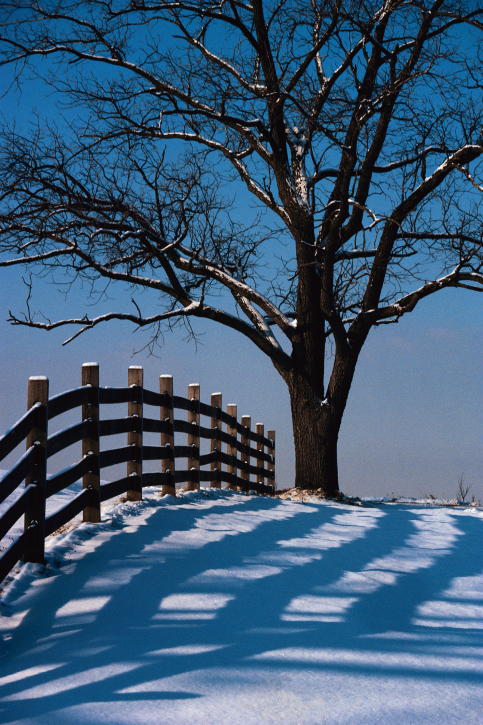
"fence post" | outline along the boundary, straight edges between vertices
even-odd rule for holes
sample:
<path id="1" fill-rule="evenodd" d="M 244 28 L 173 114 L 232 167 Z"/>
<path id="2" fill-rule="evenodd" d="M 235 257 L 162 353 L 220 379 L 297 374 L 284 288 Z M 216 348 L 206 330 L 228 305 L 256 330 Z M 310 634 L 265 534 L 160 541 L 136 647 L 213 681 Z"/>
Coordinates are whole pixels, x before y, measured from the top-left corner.
<path id="1" fill-rule="evenodd" d="M 187 488 L 189 490 L 200 490 L 199 475 L 199 426 L 200 418 L 199 414 L 200 386 L 197 384 L 192 384 L 188 386 L 188 399 L 191 403 L 191 408 L 188 412 L 188 421 L 191 425 L 193 433 L 188 434 L 188 444 L 192 449 L 194 454 L 193 458 L 188 458 L 188 468 L 190 475 Z"/>
<path id="2" fill-rule="evenodd" d="M 227 407 L 227 414 L 235 419 L 233 425 L 227 425 L 227 434 L 235 439 L 232 443 L 227 444 L 227 454 L 232 457 L 232 463 L 227 466 L 227 472 L 232 474 L 236 477 L 238 476 L 237 461 L 237 449 L 236 444 L 237 430 L 236 426 L 237 410 L 237 404 L 229 404 Z M 228 483 L 226 488 L 233 490 L 237 490 L 236 483 Z"/>
<path id="3" fill-rule="evenodd" d="M 221 489 L 221 462 L 219 456 L 218 460 L 212 461 L 211 464 L 211 470 L 213 473 L 213 477 L 210 483 L 210 487 Z M 218 409 L 218 416 L 221 412 L 222 406 L 222 393 L 215 393 L 211 395 L 211 406 Z M 210 448 L 210 452 L 212 453 L 216 452 L 221 453 L 222 447 L 221 449 L 222 444 L 218 437 L 211 439 Z M 211 417 L 211 429 L 217 431 L 221 430 L 222 423 L 220 418 Z"/>
<path id="4" fill-rule="evenodd" d="M 264 492 L 264 477 L 262 473 L 257 473 L 257 492 L 263 494 Z M 256 434 L 264 436 L 264 425 L 259 423 L 255 427 Z M 256 444 L 256 450 L 263 453 L 264 451 L 264 444 L 257 441 Z M 264 462 L 262 458 L 257 458 L 256 462 L 257 468 L 264 468 Z"/>
<path id="5" fill-rule="evenodd" d="M 275 491 L 275 431 L 267 431 L 267 437 L 271 442 L 271 447 L 267 448 L 267 452 L 272 458 L 271 462 L 267 464 L 267 469 L 269 473 L 267 477 L 269 485 L 273 485 L 273 494 Z"/>
<path id="6" fill-rule="evenodd" d="M 132 418 L 134 427 L 136 421 L 136 430 L 132 430 L 127 433 L 127 446 L 133 446 L 133 451 L 136 451 L 135 460 L 127 461 L 127 475 L 132 482 L 131 487 L 126 493 L 128 501 L 137 501 L 142 500 L 142 479 L 143 457 L 142 444 L 143 446 L 143 368 L 139 366 L 130 366 L 128 369 L 128 386 L 134 389 L 136 400 L 128 402 L 128 416 Z"/>
<path id="7" fill-rule="evenodd" d="M 45 510 L 46 488 L 46 445 L 48 430 L 48 408 L 49 382 L 47 377 L 31 377 L 28 382 L 27 411 L 37 403 L 41 404 L 38 411 L 37 424 L 31 430 L 26 439 L 26 450 L 35 445 L 35 455 L 34 464 L 25 481 L 25 486 L 35 484 L 31 497 L 31 502 L 24 516 L 24 531 L 30 530 L 30 535 L 23 558 L 25 562 L 44 564 L 45 538 Z"/>
<path id="8" fill-rule="evenodd" d="M 161 485 L 161 495 L 169 495 L 176 496 L 175 481 L 174 435 L 174 414 L 172 397 L 173 397 L 173 377 L 165 374 L 159 377 L 159 393 L 165 396 L 167 404 L 160 407 L 160 419 L 168 424 L 169 432 L 161 432 L 161 446 L 165 449 L 169 449 L 172 455 L 171 460 L 165 457 L 161 461 L 161 470 L 164 475 L 163 480 L 167 481 Z"/>
<path id="9" fill-rule="evenodd" d="M 250 445 L 250 440 L 251 416 L 242 416 L 241 420 L 241 424 L 246 430 L 246 434 L 241 436 L 241 443 L 249 449 Z M 249 470 L 245 471 L 242 468 L 241 473 L 241 477 L 246 483 L 244 487 L 248 496 L 250 489 L 250 475 Z M 241 462 L 250 465 L 250 454 L 243 452 L 241 455 Z"/>
<path id="10" fill-rule="evenodd" d="M 92 488 L 90 505 L 83 509 L 83 522 L 100 523 L 100 479 L 99 456 L 99 367 L 97 363 L 84 363 L 82 367 L 82 386 L 91 386 L 89 393 L 89 403 L 82 406 L 82 421 L 90 420 L 90 437 L 82 439 L 82 453 L 83 457 L 89 456 L 91 465 L 90 471 L 83 476 L 83 489 Z"/>

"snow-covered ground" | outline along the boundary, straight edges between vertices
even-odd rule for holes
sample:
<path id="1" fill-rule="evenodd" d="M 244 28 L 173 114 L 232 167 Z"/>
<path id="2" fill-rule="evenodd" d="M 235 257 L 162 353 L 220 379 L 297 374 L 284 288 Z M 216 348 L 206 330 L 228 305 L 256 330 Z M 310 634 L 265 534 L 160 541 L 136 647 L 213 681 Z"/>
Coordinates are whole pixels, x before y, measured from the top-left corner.
<path id="1" fill-rule="evenodd" d="M 69 532 L 48 538 L 46 567 L 28 564 L 19 569 L 4 591 L 1 605 L 3 642 L 0 663 L 0 722 L 6 725 L 209 725 L 246 725 L 480 725 L 483 708 L 483 576 L 482 569 L 483 515 L 481 509 L 376 503 L 354 506 L 308 499 L 303 502 L 248 496 L 226 491 L 203 491 L 162 498 L 149 489 L 142 502 L 106 506 L 101 525 L 81 524 Z"/>

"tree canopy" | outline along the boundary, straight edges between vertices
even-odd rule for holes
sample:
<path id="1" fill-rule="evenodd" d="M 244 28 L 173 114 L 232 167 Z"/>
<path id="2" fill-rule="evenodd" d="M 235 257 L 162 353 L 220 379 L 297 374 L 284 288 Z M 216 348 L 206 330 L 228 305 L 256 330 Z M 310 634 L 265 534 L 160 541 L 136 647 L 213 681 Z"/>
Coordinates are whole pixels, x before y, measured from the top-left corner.
<path id="1" fill-rule="evenodd" d="M 479 2 L 264 0 L 176 1 L 105 0 L 6 0 L 0 30 L 2 63 L 15 66 L 19 87 L 28 74 L 37 74 L 53 89 L 65 116 L 2 131 L 0 166 L 3 183 L 0 234 L 1 266 L 21 264 L 34 271 L 87 281 L 95 287 L 101 279 L 127 284 L 133 304 L 95 317 L 81 313 L 53 321 L 11 313 L 11 323 L 49 329 L 66 324 L 78 328 L 72 337 L 115 317 L 153 328 L 153 339 L 165 326 L 204 317 L 237 330 L 268 355 L 288 386 L 291 397 L 296 453 L 296 484 L 337 491 L 337 437 L 360 350 L 373 326 L 397 322 L 426 297 L 448 287 L 483 290 L 481 214 L 483 131 L 482 7 Z M 142 287 L 155 291 L 163 308 L 143 315 L 134 291 Z"/>

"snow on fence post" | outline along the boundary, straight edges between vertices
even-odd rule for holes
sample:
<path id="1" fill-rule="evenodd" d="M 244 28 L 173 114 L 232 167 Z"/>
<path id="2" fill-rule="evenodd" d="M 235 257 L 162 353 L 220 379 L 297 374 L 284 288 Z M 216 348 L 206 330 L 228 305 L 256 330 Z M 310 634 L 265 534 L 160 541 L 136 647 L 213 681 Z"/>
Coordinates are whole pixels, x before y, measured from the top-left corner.
<path id="1" fill-rule="evenodd" d="M 82 481 L 84 489 L 91 488 L 91 496 L 90 505 L 83 509 L 83 522 L 100 523 L 100 471 L 99 448 L 99 367 L 97 363 L 84 363 L 82 367 L 82 386 L 90 386 L 88 405 L 82 405 L 82 421 L 88 420 L 90 429 L 89 437 L 82 439 L 82 452 L 83 458 L 89 455 L 90 463 L 89 473 L 84 474 Z"/>
<path id="2" fill-rule="evenodd" d="M 215 431 L 221 431 L 222 423 L 220 417 L 222 405 L 222 393 L 215 393 L 211 395 L 211 406 L 218 409 L 218 417 L 211 417 L 211 429 Z M 211 464 L 211 470 L 213 473 L 213 477 L 210 483 L 210 487 L 221 489 L 221 480 L 220 476 L 221 472 L 221 462 L 218 456 L 218 460 L 212 461 Z M 221 453 L 222 447 L 221 439 L 215 437 L 211 439 L 210 446 L 210 453 Z"/>
<path id="3" fill-rule="evenodd" d="M 159 379 L 159 390 L 160 394 L 165 396 L 166 401 L 166 405 L 160 406 L 160 419 L 166 423 L 169 430 L 166 432 L 161 432 L 161 445 L 165 450 L 170 452 L 170 458 L 163 458 L 161 461 L 161 471 L 164 475 L 162 480 L 167 481 L 161 485 L 161 495 L 169 495 L 176 496 L 175 481 L 174 437 L 174 414 L 172 396 L 173 398 L 173 377 L 168 375 L 162 375 Z"/>
<path id="4" fill-rule="evenodd" d="M 24 562 L 30 562 L 44 564 L 45 560 L 44 556 L 46 483 L 47 466 L 46 447 L 48 431 L 48 412 L 49 382 L 47 377 L 30 377 L 28 383 L 27 409 L 30 410 L 36 403 L 40 403 L 38 410 L 37 424 L 31 429 L 26 439 L 26 450 L 35 447 L 34 465 L 25 480 L 25 486 L 36 485 L 31 494 L 30 504 L 24 516 L 24 531 L 31 531 L 23 558 Z"/>
<path id="5" fill-rule="evenodd" d="M 246 430 L 245 435 L 241 435 L 241 443 L 246 446 L 249 451 L 251 435 L 250 433 L 251 423 L 251 416 L 242 416 L 241 420 L 241 424 Z M 241 473 L 241 477 L 246 483 L 244 487 L 248 496 L 250 489 L 250 476 L 249 469 L 245 471 L 242 468 Z M 247 464 L 248 468 L 250 464 L 250 452 L 242 452 L 241 457 L 241 462 Z"/>
<path id="6" fill-rule="evenodd" d="M 128 417 L 131 417 L 133 422 L 133 430 L 129 431 L 127 435 L 127 445 L 133 447 L 134 456 L 132 460 L 127 462 L 127 475 L 132 481 L 132 487 L 126 491 L 128 501 L 138 501 L 142 499 L 142 483 L 143 453 L 142 449 L 143 441 L 143 368 L 139 366 L 130 366 L 128 369 L 128 386 L 134 388 L 136 400 L 128 402 Z"/>
<path id="7" fill-rule="evenodd" d="M 231 456 L 232 462 L 227 467 L 227 472 L 234 475 L 235 477 L 238 475 L 237 464 L 237 449 L 236 444 L 237 430 L 236 426 L 237 412 L 237 404 L 229 404 L 227 407 L 227 414 L 235 419 L 234 420 L 233 425 L 227 425 L 227 435 L 234 437 L 233 443 L 227 444 L 227 454 Z M 237 487 L 235 483 L 227 483 L 227 489 L 237 490 Z"/>
<path id="8" fill-rule="evenodd" d="M 257 482 L 257 491 L 262 494 L 264 493 L 264 476 L 258 473 L 256 478 Z M 255 427 L 256 434 L 264 436 L 264 424 L 257 423 Z M 256 450 L 263 453 L 264 451 L 264 444 L 257 441 L 256 444 Z M 264 462 L 262 458 L 257 458 L 256 463 L 257 467 L 262 468 L 264 467 Z"/>
<path id="9" fill-rule="evenodd" d="M 267 431 L 267 437 L 271 442 L 272 444 L 270 448 L 267 448 L 267 452 L 271 457 L 271 462 L 267 464 L 267 468 L 270 473 L 268 477 L 268 484 L 273 486 L 273 491 L 275 491 L 275 431 Z"/>
<path id="10" fill-rule="evenodd" d="M 188 446 L 192 448 L 193 453 L 193 457 L 188 459 L 188 469 L 190 477 L 188 481 L 187 490 L 200 490 L 199 473 L 199 455 L 200 451 L 199 430 L 200 417 L 199 413 L 200 387 L 198 384 L 192 384 L 188 386 L 188 399 L 191 404 L 191 410 L 188 411 L 188 421 L 193 432 L 188 435 Z"/>

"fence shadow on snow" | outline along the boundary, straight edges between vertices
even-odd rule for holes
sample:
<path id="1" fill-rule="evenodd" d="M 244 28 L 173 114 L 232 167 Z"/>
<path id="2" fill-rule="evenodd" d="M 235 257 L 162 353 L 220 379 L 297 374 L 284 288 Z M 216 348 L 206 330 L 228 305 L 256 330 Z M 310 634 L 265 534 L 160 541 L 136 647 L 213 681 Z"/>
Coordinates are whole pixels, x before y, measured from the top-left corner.
<path id="1" fill-rule="evenodd" d="M 237 405 L 227 405 L 227 412 L 222 411 L 222 395 L 218 393 L 211 395 L 211 405 L 201 402 L 199 385 L 189 385 L 187 398 L 173 395 L 173 377 L 165 375 L 159 377 L 159 393 L 144 388 L 142 367 L 128 367 L 128 388 L 99 387 L 99 366 L 93 362 L 82 365 L 82 386 L 49 398 L 49 382 L 47 377 L 31 377 L 28 381 L 28 411 L 0 440 L 0 462 L 26 439 L 26 452 L 0 481 L 0 504 L 26 481 L 24 490 L 0 518 L 0 540 L 6 535 L 23 514 L 24 530 L 0 556 L 0 582 L 21 558 L 27 562 L 44 563 L 45 538 L 82 512 L 84 522 L 99 523 L 102 502 L 122 494 L 132 501 L 141 500 L 144 486 L 159 486 L 162 494 L 176 495 L 176 484 L 186 484 L 187 490 L 198 490 L 201 482 L 210 482 L 210 487 L 219 488 L 225 482 L 230 489 L 273 495 L 275 475 L 275 431 L 269 431 L 264 437 L 264 426 L 258 423 L 252 432 L 250 416 L 244 416 L 237 422 Z M 82 459 L 54 475 L 48 475 L 48 462 L 51 457 L 78 442 L 82 442 Z M 58 511 L 46 516 L 46 501 L 81 478 L 83 490 Z M 81 421 L 49 435 L 49 422 L 58 416 L 81 406 Z M 126 476 L 101 485 L 100 470 L 121 463 L 127 463 Z M 101 419 L 100 406 L 128 403 L 126 418 Z M 127 433 L 127 445 L 105 450 L 100 447 L 101 438 Z M 145 445 L 143 433 L 160 433 L 160 445 Z M 160 461 L 160 472 L 150 472 L 142 469 L 145 461 Z M 144 410 L 149 406 L 159 408 L 159 419 L 147 417 Z M 200 454 L 200 439 L 210 440 L 210 453 Z M 175 445 L 175 435 L 183 434 L 188 439 L 185 445 Z M 174 417 L 177 410 L 187 411 L 187 421 Z M 201 416 L 210 418 L 210 428 L 200 425 Z M 177 459 L 187 459 L 187 468 L 177 468 Z"/>

